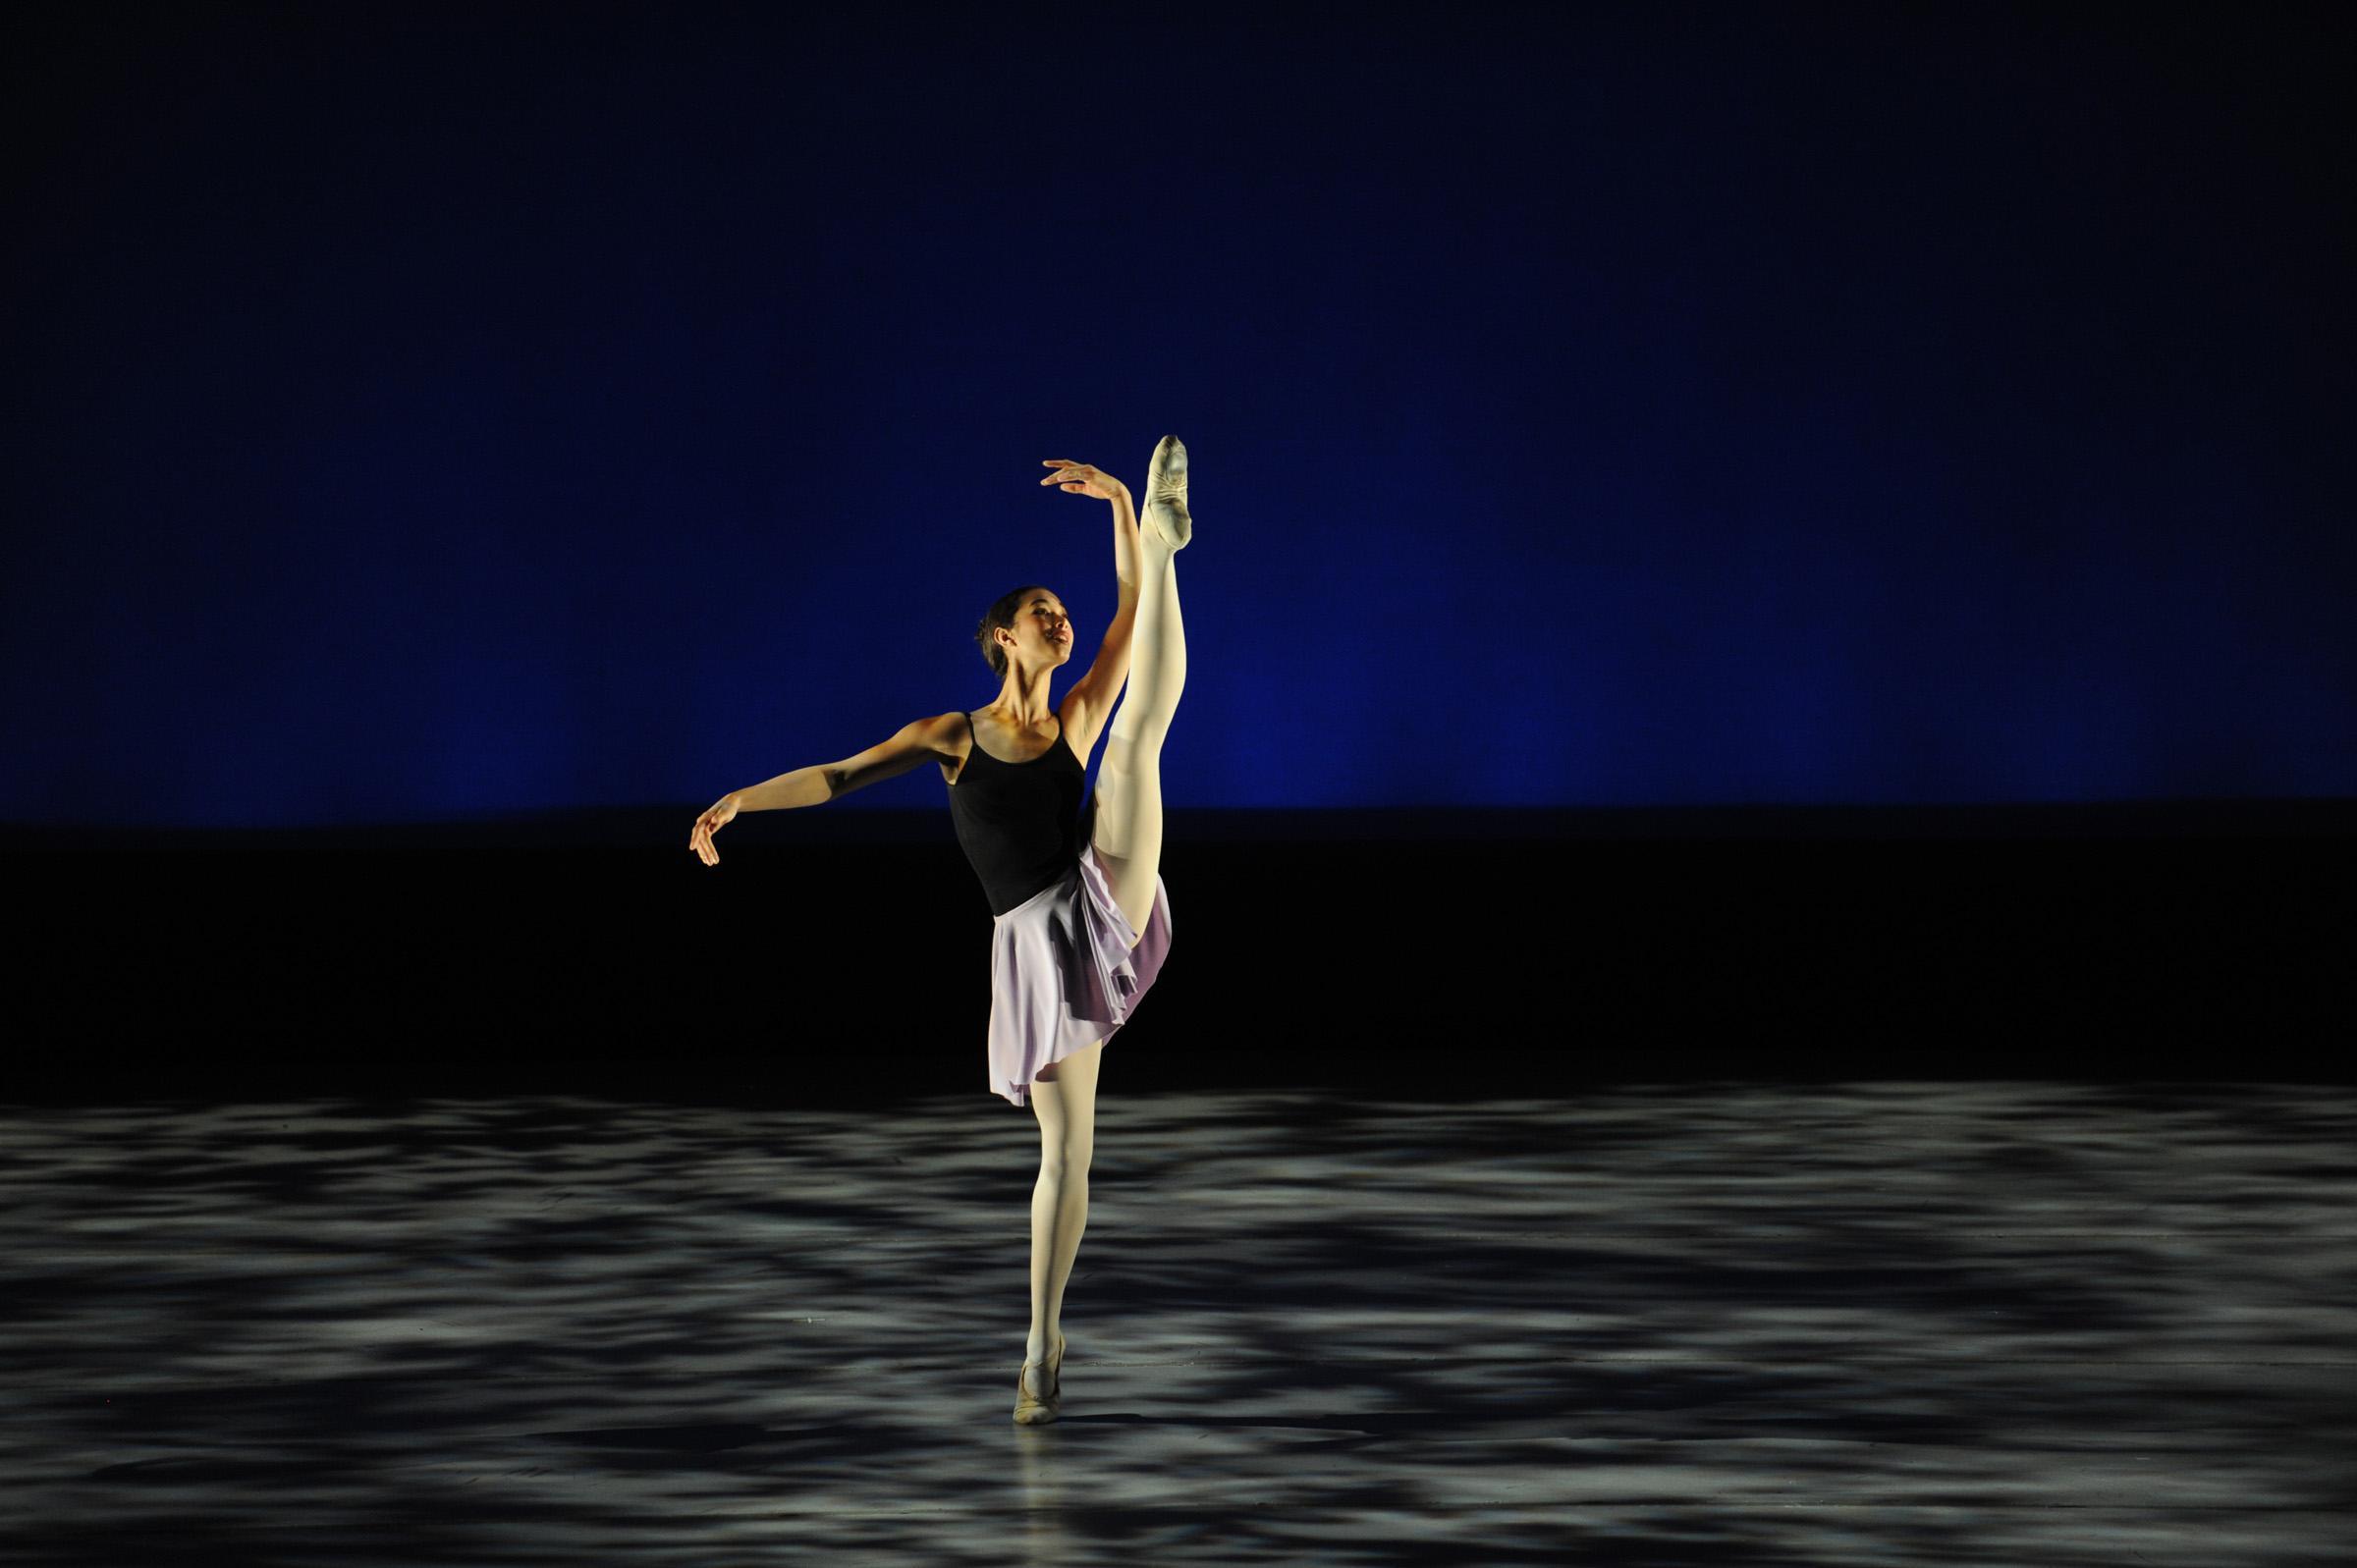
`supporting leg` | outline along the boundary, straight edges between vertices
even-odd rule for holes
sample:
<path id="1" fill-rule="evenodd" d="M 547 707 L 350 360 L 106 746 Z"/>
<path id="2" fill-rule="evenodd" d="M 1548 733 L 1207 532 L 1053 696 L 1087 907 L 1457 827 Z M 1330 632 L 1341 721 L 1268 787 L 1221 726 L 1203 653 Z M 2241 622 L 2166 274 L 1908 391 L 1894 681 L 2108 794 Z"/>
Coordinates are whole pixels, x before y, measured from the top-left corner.
<path id="1" fill-rule="evenodd" d="M 1111 726 L 1098 782 L 1093 843 L 1107 864 L 1114 896 L 1134 930 L 1142 935 L 1152 907 L 1164 835 L 1159 758 L 1183 687 L 1186 670 L 1185 645 L 1175 568 L 1175 553 L 1149 528 L 1142 531 L 1140 586 L 1126 689 Z"/>
<path id="2" fill-rule="evenodd" d="M 1088 1216 L 1088 1169 L 1093 1153 L 1095 1103 L 1102 1049 L 1101 1041 L 1066 1057 L 1030 1085 L 1029 1097 L 1042 1130 L 1042 1162 L 1032 1201 L 1031 1322 L 1024 1360 L 1043 1363 L 1056 1349 L 1061 1329 L 1061 1307 Z M 1035 1394 L 1044 1395 L 1047 1387 L 1044 1367 L 1026 1374 Z"/>

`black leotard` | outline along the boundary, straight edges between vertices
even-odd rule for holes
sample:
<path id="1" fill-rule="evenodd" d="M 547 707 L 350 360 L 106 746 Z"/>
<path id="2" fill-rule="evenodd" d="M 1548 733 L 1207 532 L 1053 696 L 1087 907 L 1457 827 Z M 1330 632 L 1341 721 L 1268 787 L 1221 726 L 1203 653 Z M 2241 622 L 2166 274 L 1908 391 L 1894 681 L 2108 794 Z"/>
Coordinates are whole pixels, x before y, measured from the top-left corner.
<path id="1" fill-rule="evenodd" d="M 948 792 L 956 834 L 988 897 L 994 916 L 1003 915 L 1061 879 L 1077 860 L 1092 832 L 1095 798 L 1086 788 L 1086 772 L 1065 736 L 1060 720 L 1057 739 L 1041 757 L 1011 764 L 991 756 L 974 739 L 967 760 Z M 970 712 L 965 715 L 970 736 L 974 735 Z"/>

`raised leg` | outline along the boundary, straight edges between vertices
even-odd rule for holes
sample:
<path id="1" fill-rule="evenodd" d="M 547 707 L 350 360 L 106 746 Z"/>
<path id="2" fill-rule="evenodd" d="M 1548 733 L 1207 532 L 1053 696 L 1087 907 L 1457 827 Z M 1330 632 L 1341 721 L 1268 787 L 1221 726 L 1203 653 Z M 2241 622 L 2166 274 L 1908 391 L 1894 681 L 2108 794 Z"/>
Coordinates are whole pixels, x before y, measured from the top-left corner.
<path id="1" fill-rule="evenodd" d="M 1095 1103 L 1103 1042 L 1097 1042 L 1048 1067 L 1031 1085 L 1027 1096 L 1042 1129 L 1042 1160 L 1032 1203 L 1031 1320 L 1024 1360 L 1043 1363 L 1055 1350 L 1061 1330 L 1061 1306 L 1088 1217 L 1088 1169 L 1093 1153 Z M 1035 1395 L 1045 1396 L 1047 1386 L 1044 1367 L 1025 1374 Z"/>
<path id="2" fill-rule="evenodd" d="M 1111 724 L 1098 781 L 1093 843 L 1107 867 L 1114 896 L 1135 932 L 1142 936 L 1152 908 L 1164 834 L 1159 758 L 1184 684 L 1187 661 L 1173 552 L 1150 527 L 1143 529 L 1139 596 L 1125 692 Z"/>

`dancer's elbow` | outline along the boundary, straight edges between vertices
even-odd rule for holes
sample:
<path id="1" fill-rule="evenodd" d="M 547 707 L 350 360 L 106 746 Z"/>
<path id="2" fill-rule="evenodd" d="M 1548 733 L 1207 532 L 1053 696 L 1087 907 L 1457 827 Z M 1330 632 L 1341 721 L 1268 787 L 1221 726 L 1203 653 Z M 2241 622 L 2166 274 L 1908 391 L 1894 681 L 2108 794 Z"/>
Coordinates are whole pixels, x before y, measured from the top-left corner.
<path id="1" fill-rule="evenodd" d="M 885 740 L 853 756 L 820 769 L 826 781 L 829 800 L 905 773 L 940 755 L 942 722 L 959 716 L 947 715 L 912 722 Z"/>

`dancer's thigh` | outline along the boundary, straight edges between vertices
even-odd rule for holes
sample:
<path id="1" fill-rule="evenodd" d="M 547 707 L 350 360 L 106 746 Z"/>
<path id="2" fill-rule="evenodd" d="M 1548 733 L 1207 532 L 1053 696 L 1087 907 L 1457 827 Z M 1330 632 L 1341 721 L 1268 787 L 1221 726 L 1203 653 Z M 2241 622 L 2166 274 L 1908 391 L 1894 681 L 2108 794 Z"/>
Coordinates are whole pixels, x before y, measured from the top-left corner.
<path id="1" fill-rule="evenodd" d="M 1099 1056 L 1104 1042 L 1098 1040 L 1059 1060 L 1042 1067 L 1034 1084 L 1047 1083 L 1059 1086 L 1066 1095 L 1070 1096 L 1084 1089 L 1093 1089 Z M 1071 1108 L 1060 1100 L 1057 1110 L 1058 1115 L 1069 1115 Z"/>
<path id="2" fill-rule="evenodd" d="M 1098 808 L 1092 840 L 1104 863 L 1115 899 L 1140 939 L 1151 914 L 1159 872 L 1159 856 L 1163 840 L 1162 800 L 1159 773 L 1159 742 L 1117 734 L 1109 736 L 1098 784 Z"/>
<path id="3" fill-rule="evenodd" d="M 1053 1097 L 1057 1116 L 1054 1146 L 1072 1168 L 1084 1169 L 1093 1148 L 1094 1114 L 1103 1042 L 1097 1041 L 1045 1067 L 1033 1085 L 1033 1099 Z M 1042 1116 L 1043 1141 L 1050 1134 L 1049 1122 Z"/>

